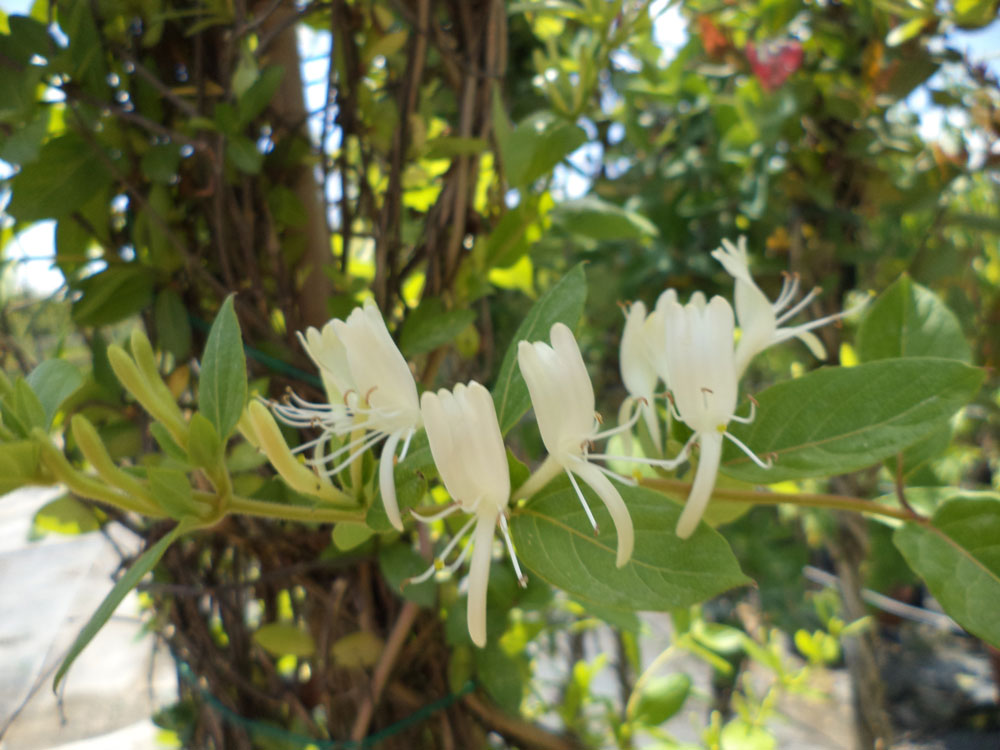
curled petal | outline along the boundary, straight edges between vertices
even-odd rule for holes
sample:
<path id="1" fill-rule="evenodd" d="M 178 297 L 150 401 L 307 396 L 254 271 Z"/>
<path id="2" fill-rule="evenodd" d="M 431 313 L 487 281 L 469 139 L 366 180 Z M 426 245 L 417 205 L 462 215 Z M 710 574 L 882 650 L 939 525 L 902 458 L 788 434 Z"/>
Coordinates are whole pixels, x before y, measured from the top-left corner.
<path id="1" fill-rule="evenodd" d="M 634 528 L 626 506 L 619 492 L 610 481 L 599 469 L 584 460 L 580 459 L 572 463 L 567 469 L 573 472 L 589 485 L 604 503 L 611 517 L 616 529 L 618 540 L 616 559 L 616 566 L 620 568 L 627 563 L 631 557 L 634 546 Z"/>
<path id="2" fill-rule="evenodd" d="M 484 512 L 478 516 L 474 533 L 472 557 L 468 579 L 469 585 L 467 607 L 467 621 L 470 635 L 474 643 L 481 648 L 485 646 L 487 637 L 486 626 L 486 605 L 489 570 L 492 553 L 492 542 L 497 516 L 489 512 Z"/>
<path id="3" fill-rule="evenodd" d="M 403 437 L 404 433 L 401 431 L 390 434 L 383 447 L 379 465 L 379 486 L 385 510 L 388 518 L 393 527 L 399 531 L 403 531 L 403 526 L 398 505 L 394 477 L 395 452 L 398 444 Z"/>
<path id="4" fill-rule="evenodd" d="M 693 484 L 684 508 L 679 518 L 676 530 L 677 536 L 684 540 L 694 532 L 704 512 L 713 491 L 722 451 L 723 433 L 715 431 L 700 434 L 700 457 Z"/>

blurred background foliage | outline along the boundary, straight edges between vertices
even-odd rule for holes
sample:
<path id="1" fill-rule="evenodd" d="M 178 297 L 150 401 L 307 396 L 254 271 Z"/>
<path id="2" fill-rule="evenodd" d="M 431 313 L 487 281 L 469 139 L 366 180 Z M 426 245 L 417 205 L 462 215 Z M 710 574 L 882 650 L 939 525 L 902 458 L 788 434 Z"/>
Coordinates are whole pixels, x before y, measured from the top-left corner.
<path id="1" fill-rule="evenodd" d="M 225 296 L 234 291 L 253 384 L 261 394 L 320 393 L 294 332 L 344 315 L 369 293 L 375 296 L 424 387 L 473 378 L 489 383 L 529 304 L 579 261 L 586 260 L 589 292 L 580 338 L 604 414 L 614 414 L 624 394 L 616 371 L 621 302 L 640 299 L 650 305 L 664 287 L 727 293 L 731 281 L 708 254 L 724 238 L 747 235 L 759 283 L 772 298 L 786 272 L 823 289 L 810 311 L 817 317 L 842 309 L 869 289 L 883 290 L 903 274 L 937 294 L 956 313 L 973 362 L 991 369 L 986 394 L 906 471 L 910 484 L 998 488 L 997 368 L 1000 361 L 1000 215 L 997 211 L 1000 117 L 996 67 L 963 53 L 969 33 L 998 40 L 994 0 L 679 2 L 580 0 L 340 0 L 298 3 L 239 0 L 39 0 L 21 13 L 0 15 L 0 144 L 6 199 L 2 239 L 10 259 L 0 320 L 4 371 L 27 372 L 43 359 L 66 354 L 89 374 L 73 402 L 96 425 L 115 459 L 138 460 L 157 445 L 108 366 L 107 345 L 124 341 L 137 315 L 151 336 L 166 383 L 181 402 L 192 403 L 192 363 Z M 184 540 L 167 554 L 151 602 L 176 654 L 236 714 L 315 734 L 313 707 L 325 700 L 327 731 L 343 737 L 365 697 L 359 685 L 321 699 L 324 687 L 357 675 L 337 660 L 297 658 L 280 630 L 261 637 L 259 623 L 313 623 L 334 599 L 346 624 L 326 633 L 375 632 L 386 638 L 401 610 L 396 585 L 423 563 L 407 546 L 383 544 L 341 524 L 336 533 L 286 524 L 280 537 L 263 521 L 230 517 L 216 534 Z M 513 746 L 542 742 L 517 715 L 542 716 L 552 707 L 529 689 L 528 642 L 576 663 L 559 699 L 561 727 L 592 744 L 632 741 L 615 706 L 595 712 L 582 645 L 590 615 L 541 586 L 519 591 L 500 569 L 491 582 L 490 616 L 500 616 L 501 645 L 476 653 L 466 642 L 456 586 L 441 588 L 447 624 L 422 614 L 428 645 L 400 678 L 374 728 L 411 713 L 415 691 L 454 696 L 469 676 L 479 679 L 495 704 L 471 698 L 449 712 L 461 747 L 480 742 L 484 726 L 501 732 Z M 819 512 L 758 509 L 728 527 L 727 536 L 759 589 L 709 606 L 710 618 L 744 628 L 735 599 L 754 600 L 764 620 L 792 633 L 841 628 L 804 597 L 803 564 L 822 562 L 884 593 L 918 597 L 916 583 L 879 528 Z M 189 683 L 172 727 L 217 747 L 249 747 L 246 726 L 209 720 L 204 698 Z M 40 248 L 62 275 L 54 300 L 13 284 L 20 256 Z M 788 347 L 757 359 L 747 390 L 817 365 L 800 348 Z M 618 676 L 627 687 L 637 666 L 636 620 L 593 612 L 618 627 Z M 233 448 L 245 491 L 276 498 L 290 491 L 257 475 L 257 461 Z M 248 573 L 273 582 L 195 604 L 185 588 L 244 580 Z M 820 330 L 833 362 L 857 362 L 850 324 Z M 835 480 L 844 494 L 891 490 L 891 468 Z M 808 662 L 839 660 L 815 634 L 794 639 Z M 533 429 L 514 433 L 518 457 L 533 460 L 542 451 Z M 424 728 L 385 741 L 436 746 L 444 730 Z M 771 658 L 715 641 L 715 659 Z M 414 587 L 407 599 L 433 605 L 433 588 Z M 292 686 L 284 703 L 265 693 L 275 683 Z M 164 531 L 119 517 L 150 540 Z M 569 646 L 553 634 L 572 622 Z"/>

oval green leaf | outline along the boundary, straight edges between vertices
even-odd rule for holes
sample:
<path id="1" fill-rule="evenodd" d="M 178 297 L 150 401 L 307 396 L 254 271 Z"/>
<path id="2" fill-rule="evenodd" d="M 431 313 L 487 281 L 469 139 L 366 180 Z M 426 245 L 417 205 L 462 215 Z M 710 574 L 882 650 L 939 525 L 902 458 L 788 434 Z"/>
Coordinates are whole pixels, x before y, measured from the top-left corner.
<path id="1" fill-rule="evenodd" d="M 955 496 L 938 508 L 930 526 L 909 523 L 894 531 L 893 541 L 911 567 L 927 584 L 930 591 L 947 613 L 971 633 L 1000 648 L 1000 495 L 987 496 Z"/>
<path id="2" fill-rule="evenodd" d="M 290 655 L 302 658 L 307 658 L 313 655 L 316 649 L 315 640 L 311 634 L 295 625 L 279 623 L 272 623 L 261 626 L 253 635 L 254 641 L 272 656 L 278 657 Z"/>
<path id="3" fill-rule="evenodd" d="M 903 275 L 880 295 L 867 311 L 858 332 L 856 353 L 862 362 L 901 357 L 938 357 L 958 360 L 967 363 L 971 362 L 971 351 L 956 316 L 932 291 L 914 281 L 907 275 Z"/>
<path id="4" fill-rule="evenodd" d="M 83 378 L 79 370 L 70 362 L 60 359 L 52 359 L 41 362 L 25 379 L 38 398 L 45 412 L 45 421 L 44 428 L 48 429 L 61 404 L 83 384 Z"/>
<path id="5" fill-rule="evenodd" d="M 726 446 L 721 470 L 728 475 L 750 482 L 771 483 L 792 479 L 839 474 L 871 466 L 921 439 L 975 396 L 985 376 L 981 370 L 951 359 L 915 357 L 879 361 L 848 368 L 824 368 L 769 388 L 757 396 L 759 404 L 755 421 L 749 425 L 731 423 L 728 430 L 762 457 L 772 455 L 775 464 L 769 469 L 761 469 L 732 444 Z"/>
<path id="6" fill-rule="evenodd" d="M 640 487 L 617 486 L 629 509 L 635 530 L 635 546 L 632 559 L 620 569 L 615 567 L 617 540 L 615 528 L 603 505 L 588 489 L 584 490 L 602 533 L 595 536 L 579 500 L 567 480 L 554 483 L 553 488 L 514 513 L 511 526 L 519 559 L 535 575 L 579 598 L 619 609 L 664 611 L 697 603 L 737 586 L 749 583 L 724 538 L 703 523 L 688 540 L 681 540 L 673 533 L 681 508 L 657 493 Z"/>
<path id="7" fill-rule="evenodd" d="M 245 405 L 247 394 L 246 365 L 240 329 L 233 305 L 233 295 L 229 295 L 223 304 L 212 325 L 203 355 L 199 385 L 199 409 L 215 427 L 221 439 L 227 439 L 235 427 Z"/>

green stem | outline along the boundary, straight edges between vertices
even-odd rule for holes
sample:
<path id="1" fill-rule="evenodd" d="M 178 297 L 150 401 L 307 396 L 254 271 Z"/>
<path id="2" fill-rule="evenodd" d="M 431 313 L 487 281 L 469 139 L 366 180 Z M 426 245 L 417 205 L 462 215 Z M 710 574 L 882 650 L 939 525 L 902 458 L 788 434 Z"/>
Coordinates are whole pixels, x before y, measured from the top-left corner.
<path id="1" fill-rule="evenodd" d="M 656 657 L 643 672 L 634 685 L 632 692 L 626 705 L 625 716 L 630 720 L 634 717 L 634 713 L 643 688 L 657 670 L 672 657 L 677 649 L 677 644 L 675 643 L 669 646 Z"/>
<path id="2" fill-rule="evenodd" d="M 713 496 L 727 501 L 744 502 L 760 505 L 773 505 L 786 504 L 851 511 L 889 517 L 908 522 L 927 523 L 927 519 L 913 512 L 851 497 L 829 494 L 805 493 L 777 493 L 753 490 L 741 490 L 716 487 L 713 492 Z M 659 478 L 643 478 L 638 481 L 643 486 L 663 492 L 686 494 L 690 489 L 690 483 L 678 480 Z"/>
<path id="3" fill-rule="evenodd" d="M 320 506 L 314 507 L 272 502 L 246 498 L 235 495 L 229 498 L 228 512 L 293 521 L 299 521 L 321 523 L 335 523 L 345 521 L 364 522 L 366 515 L 366 510 L 345 510 Z"/>
<path id="4" fill-rule="evenodd" d="M 563 471 L 563 466 L 556 461 L 550 454 L 543 462 L 529 477 L 512 495 L 512 500 L 524 499 L 529 498 L 542 489 L 546 484 Z"/>

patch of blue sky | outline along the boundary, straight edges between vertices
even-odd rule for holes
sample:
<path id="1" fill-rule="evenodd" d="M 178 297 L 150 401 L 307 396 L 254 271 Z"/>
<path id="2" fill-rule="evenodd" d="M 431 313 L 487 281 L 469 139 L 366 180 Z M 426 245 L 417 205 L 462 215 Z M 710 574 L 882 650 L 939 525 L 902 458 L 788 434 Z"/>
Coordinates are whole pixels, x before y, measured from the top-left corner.
<path id="1" fill-rule="evenodd" d="M 585 117 L 577 123 L 584 129 L 591 140 L 566 157 L 568 164 L 559 164 L 554 170 L 552 191 L 556 199 L 577 199 L 587 194 L 600 171 L 604 158 L 603 147 L 596 139 L 597 133 L 594 124 Z M 688 41 L 687 21 L 681 13 L 679 4 L 672 0 L 656 0 L 648 7 L 653 23 L 653 37 L 661 51 L 658 65 L 667 66 Z M 640 70 L 640 63 L 625 50 L 616 50 L 611 57 L 611 63 L 619 69 L 634 72 Z M 613 179 L 623 174 L 631 164 L 629 159 L 622 157 L 603 165 L 608 177 Z M 620 104 L 620 97 L 609 87 L 605 87 L 602 92 L 601 106 L 605 113 L 611 113 Z M 620 142 L 625 134 L 624 127 L 618 122 L 610 126 L 607 137 L 611 145 Z"/>

